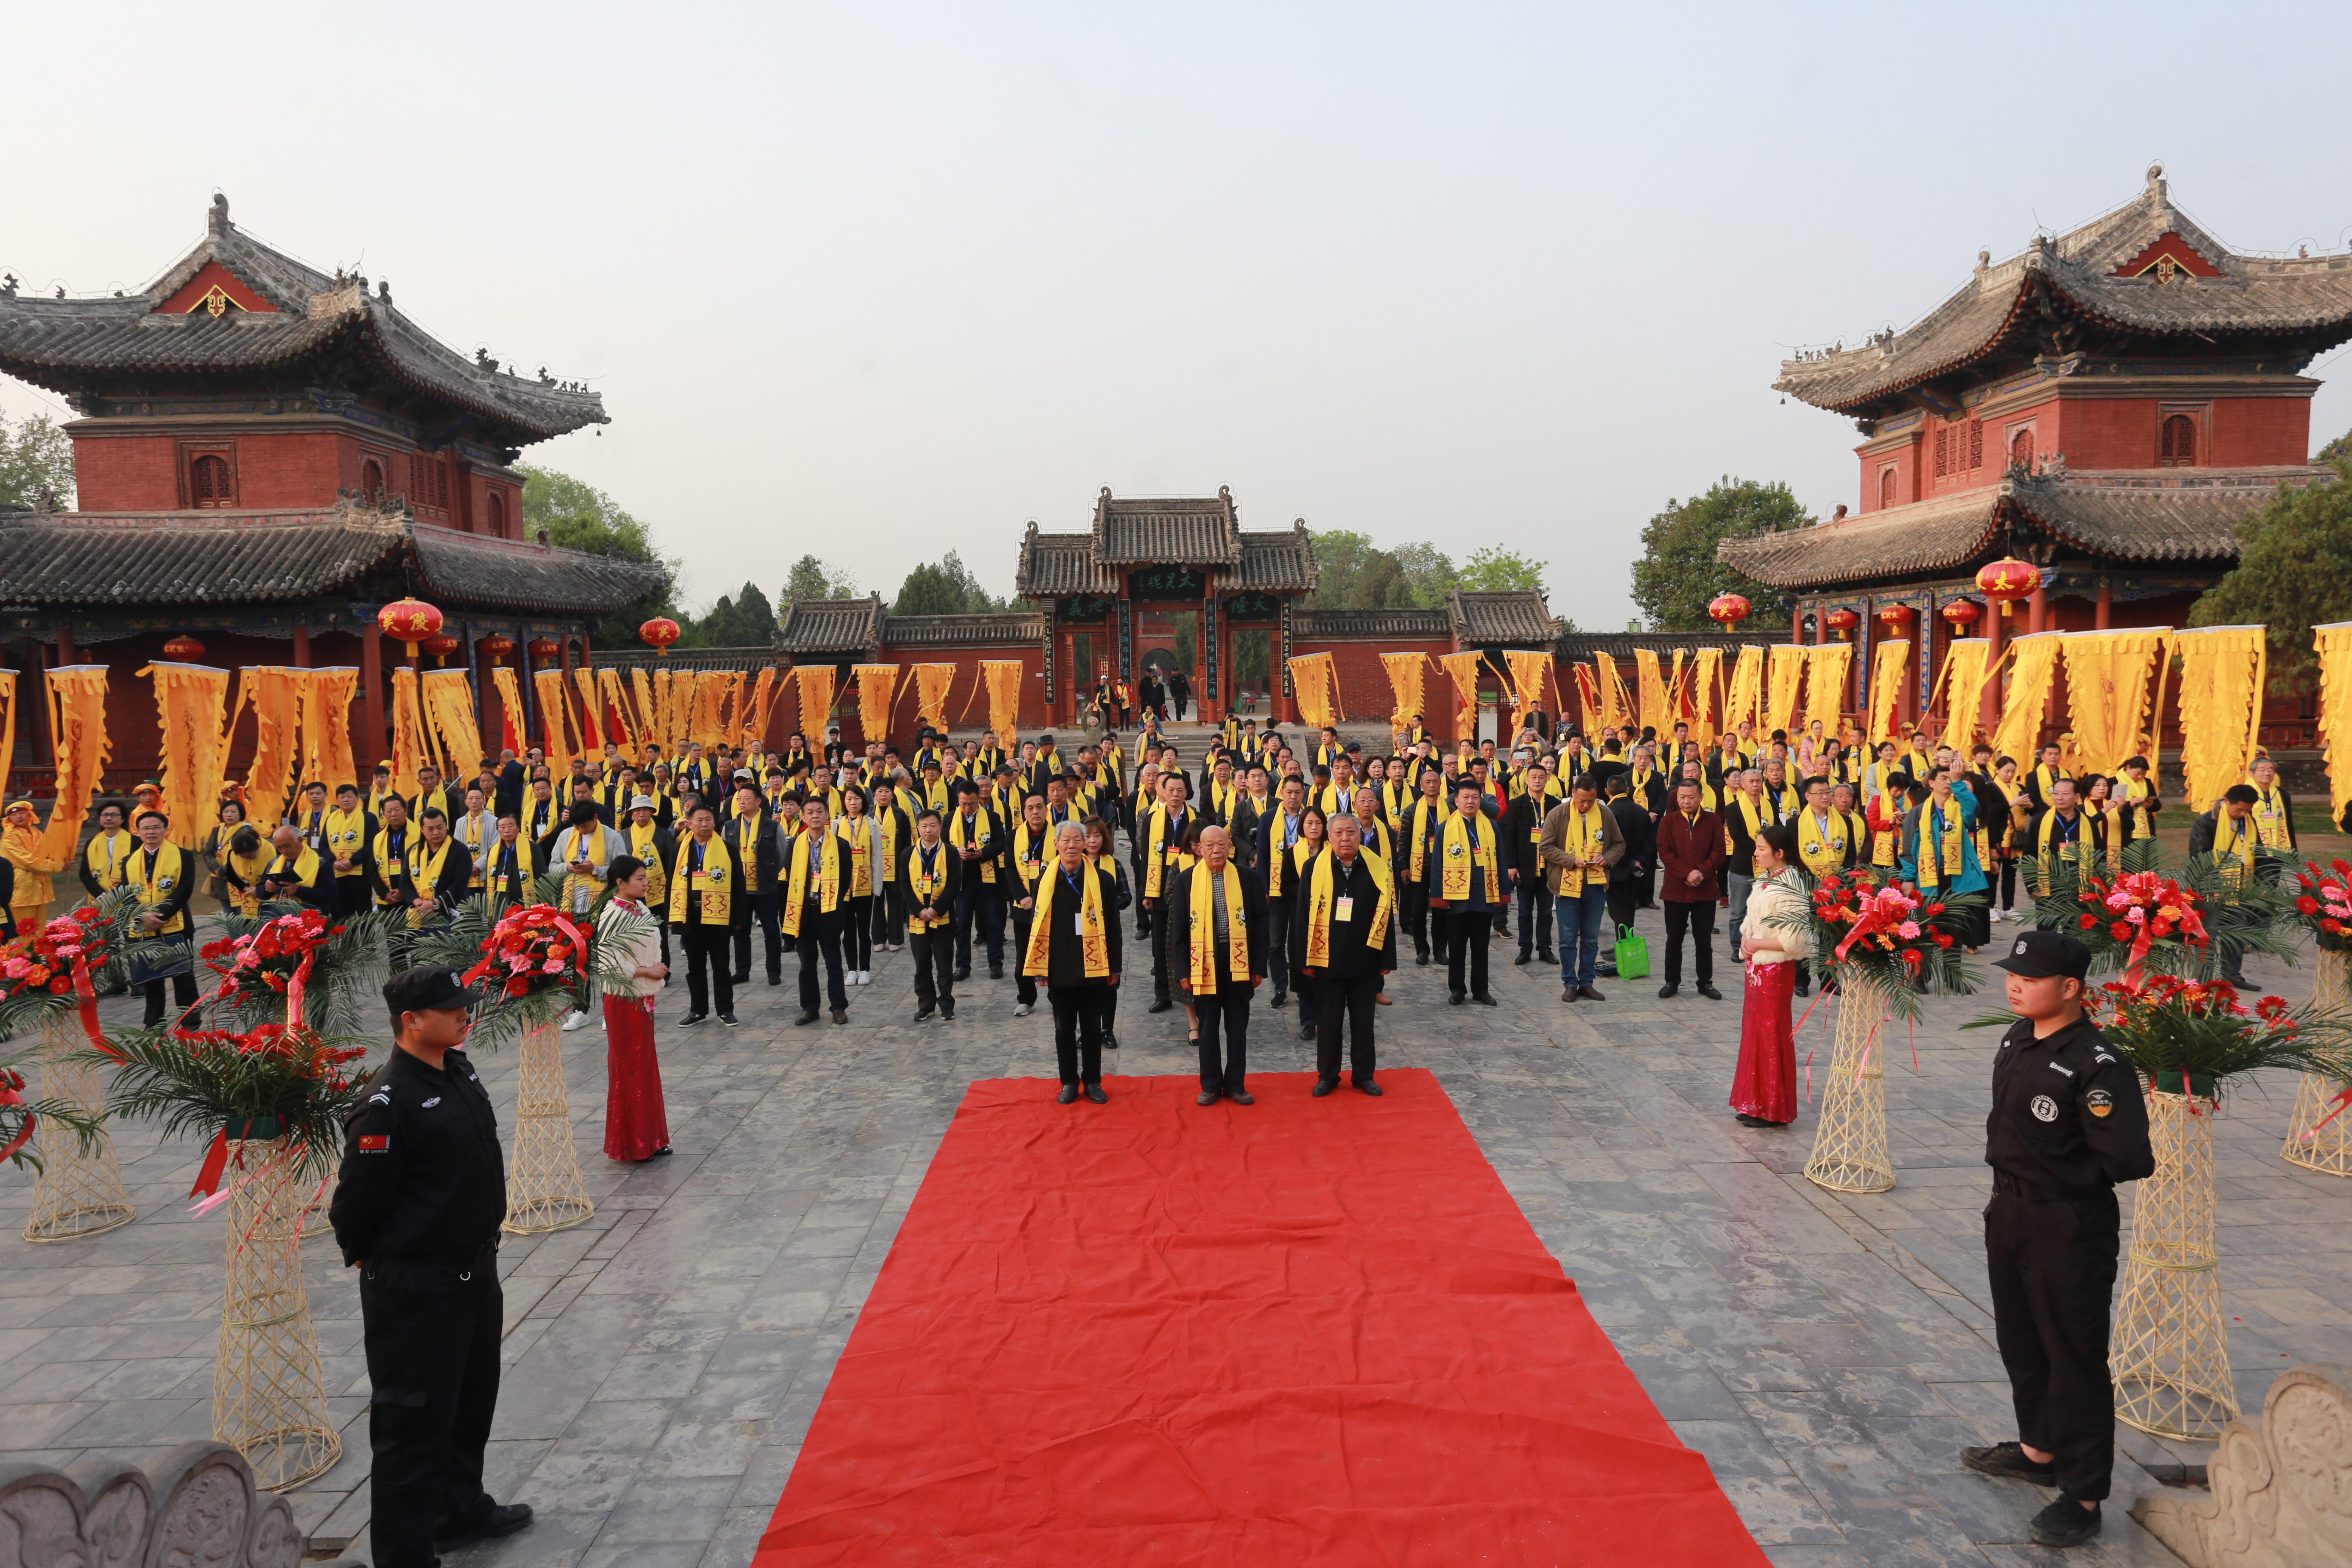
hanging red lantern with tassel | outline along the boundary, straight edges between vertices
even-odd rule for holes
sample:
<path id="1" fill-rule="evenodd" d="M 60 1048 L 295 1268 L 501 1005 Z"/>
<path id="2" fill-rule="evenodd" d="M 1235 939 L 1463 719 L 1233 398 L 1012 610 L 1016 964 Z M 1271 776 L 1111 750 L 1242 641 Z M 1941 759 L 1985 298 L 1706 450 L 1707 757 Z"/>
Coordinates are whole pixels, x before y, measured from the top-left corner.
<path id="1" fill-rule="evenodd" d="M 2010 616 L 2013 604 L 2031 595 L 2040 587 L 2040 571 L 2030 563 L 2006 557 L 1980 569 L 1975 579 L 1977 587 L 1990 600 L 1999 604 L 2002 617 Z"/>

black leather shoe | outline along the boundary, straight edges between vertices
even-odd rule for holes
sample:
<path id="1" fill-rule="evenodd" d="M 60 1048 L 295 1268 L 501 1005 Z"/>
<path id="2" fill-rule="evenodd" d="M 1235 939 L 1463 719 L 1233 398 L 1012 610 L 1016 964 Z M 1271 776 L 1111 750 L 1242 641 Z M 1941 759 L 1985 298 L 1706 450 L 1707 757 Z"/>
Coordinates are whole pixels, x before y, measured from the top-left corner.
<path id="1" fill-rule="evenodd" d="M 1449 1005 L 1461 1005 L 1465 1004 L 1466 998 L 1463 993 L 1449 993 L 1447 1000 Z"/>
<path id="2" fill-rule="evenodd" d="M 1310 1092 L 1313 1098 L 1320 1098 L 1328 1096 L 1335 1091 L 1338 1086 L 1336 1079 L 1318 1079 L 1312 1088 Z"/>
<path id="3" fill-rule="evenodd" d="M 530 1526 L 533 1521 L 533 1510 L 529 1504 L 493 1505 L 483 1514 L 473 1520 L 462 1521 L 453 1520 L 438 1521 L 434 1528 L 432 1539 L 436 1548 L 452 1547 L 472 1542 L 499 1538 L 517 1532 Z"/>
<path id="4" fill-rule="evenodd" d="M 1710 1000 L 1718 1001 L 1724 1000 L 1721 992 L 1711 984 L 1703 982 L 1696 988 L 1697 994 Z"/>
<path id="5" fill-rule="evenodd" d="M 1149 1013 L 1155 1014 L 1163 1013 L 1172 1009 L 1173 1005 L 1171 1000 L 1164 996 L 1154 1001 L 1148 1009 Z"/>
<path id="6" fill-rule="evenodd" d="M 1288 1005 L 1288 994 L 1286 990 L 1277 989 L 1274 994 L 1269 1005 L 1274 1008 L 1283 1008 Z"/>
<path id="7" fill-rule="evenodd" d="M 1416 966 L 1427 966 L 1430 962 L 1430 955 L 1425 952 L 1417 952 L 1414 960 Z"/>
<path id="8" fill-rule="evenodd" d="M 730 1012 L 718 1015 L 719 1020 L 722 1025 L 728 1027 L 735 1027 L 740 1026 L 737 1017 Z"/>
<path id="9" fill-rule="evenodd" d="M 782 984 L 781 974 L 769 974 L 766 979 L 766 984 L 771 987 L 777 987 Z"/>
<path id="10" fill-rule="evenodd" d="M 1516 955 L 1513 961 L 1515 966 L 1525 966 L 1531 962 L 1533 955 L 1530 952 L 1522 951 Z"/>
<path id="11" fill-rule="evenodd" d="M 1605 1001 L 1605 996 L 1594 987 L 1587 985 L 1578 987 L 1578 994 L 1580 998 L 1592 1001 Z"/>
<path id="12" fill-rule="evenodd" d="M 739 987 L 747 987 L 749 984 L 748 973 L 732 976 L 730 983 L 732 986 Z"/>
<path id="13" fill-rule="evenodd" d="M 2009 1441 L 1985 1447 L 1963 1447 L 1960 1458 L 1964 1468 L 1991 1476 L 2022 1480 L 2043 1486 L 2056 1485 L 2055 1463 L 2037 1463 L 2026 1456 L 2020 1442 Z"/>
<path id="14" fill-rule="evenodd" d="M 793 1023 L 797 1026 L 804 1026 L 812 1024 L 816 1020 L 818 1014 L 813 1010 L 801 1012 L 795 1018 Z"/>
<path id="15" fill-rule="evenodd" d="M 2049 1547 L 2069 1547 L 2086 1543 L 2100 1533 L 2102 1527 L 2102 1511 L 2096 1504 L 2087 1509 L 2067 1492 L 2061 1490 L 2056 1500 L 2036 1515 L 2030 1524 L 2030 1537 L 2035 1544 Z"/>
<path id="16" fill-rule="evenodd" d="M 1556 965 L 1559 962 L 1556 953 L 1549 949 L 1538 948 L 1537 954 L 1538 961 L 1548 965 Z"/>
<path id="17" fill-rule="evenodd" d="M 1809 982 L 1799 980 L 1794 986 L 1794 994 L 1802 997 L 1807 997 L 1811 995 L 1811 986 Z"/>
<path id="18" fill-rule="evenodd" d="M 1489 994 L 1475 994 L 1469 999 L 1473 1004 L 1489 1006 L 1499 1006 L 1498 1002 Z"/>
<path id="19" fill-rule="evenodd" d="M 1196 1105 L 1202 1107 L 1213 1106 L 1221 1097 L 1219 1091 L 1203 1089 L 1196 1096 Z"/>
<path id="20" fill-rule="evenodd" d="M 1056 1096 L 1057 1103 L 1066 1105 L 1075 1103 L 1078 1098 L 1080 1092 L 1076 1085 L 1063 1084 Z"/>
<path id="21" fill-rule="evenodd" d="M 1367 1080 L 1353 1085 L 1361 1092 L 1370 1097 L 1381 1097 L 1385 1092 L 1376 1081 Z"/>
<path id="22" fill-rule="evenodd" d="M 1106 1030 L 1104 1037 L 1104 1046 L 1106 1049 L 1114 1051 L 1119 1049 L 1118 1038 L 1115 1032 Z"/>
<path id="23" fill-rule="evenodd" d="M 1099 1084 L 1087 1084 L 1083 1087 L 1082 1091 L 1086 1099 L 1092 1103 L 1098 1105 L 1108 1103 L 1108 1095 Z"/>
<path id="24" fill-rule="evenodd" d="M 912 1021 L 919 1022 L 927 1021 L 934 1016 L 937 1010 L 934 1006 L 928 1006 L 919 1007 Z"/>
<path id="25" fill-rule="evenodd" d="M 1234 1103 L 1245 1106 L 1254 1104 L 1254 1097 L 1244 1089 L 1233 1089 L 1226 1091 L 1225 1098 Z"/>
<path id="26" fill-rule="evenodd" d="M 698 1026 L 705 1022 L 708 1016 L 707 1013 L 690 1013 L 679 1021 L 677 1026 L 684 1027 Z"/>
<path id="27" fill-rule="evenodd" d="M 848 1011 L 845 1008 L 835 1008 L 831 1011 L 831 1016 L 834 1023 L 837 1025 L 845 1025 L 848 1021 Z"/>
<path id="28" fill-rule="evenodd" d="M 1679 989 L 1678 984 L 1668 984 L 1661 986 L 1657 994 L 1660 999 L 1668 999 L 1676 995 Z"/>
<path id="29" fill-rule="evenodd" d="M 963 966 L 953 970 L 951 978 L 958 983 L 969 980 L 971 972 L 969 966 Z"/>
<path id="30" fill-rule="evenodd" d="M 993 963 L 990 965 L 989 973 L 991 979 L 1002 979 L 1003 975 L 1003 964 Z"/>
<path id="31" fill-rule="evenodd" d="M 1302 1024 L 1299 1027 L 1298 1037 L 1303 1041 L 1310 1041 L 1315 1038 L 1318 1031 L 1314 1025 Z"/>

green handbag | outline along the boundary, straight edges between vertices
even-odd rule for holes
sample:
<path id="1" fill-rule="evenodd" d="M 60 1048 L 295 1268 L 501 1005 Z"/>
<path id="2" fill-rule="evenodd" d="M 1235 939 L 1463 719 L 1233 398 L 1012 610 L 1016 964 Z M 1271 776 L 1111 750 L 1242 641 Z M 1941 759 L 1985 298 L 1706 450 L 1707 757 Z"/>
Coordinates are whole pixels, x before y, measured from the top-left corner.
<path id="1" fill-rule="evenodd" d="M 1620 925 L 1614 949 L 1618 979 L 1645 979 L 1650 973 L 1646 939 L 1629 925 Z"/>

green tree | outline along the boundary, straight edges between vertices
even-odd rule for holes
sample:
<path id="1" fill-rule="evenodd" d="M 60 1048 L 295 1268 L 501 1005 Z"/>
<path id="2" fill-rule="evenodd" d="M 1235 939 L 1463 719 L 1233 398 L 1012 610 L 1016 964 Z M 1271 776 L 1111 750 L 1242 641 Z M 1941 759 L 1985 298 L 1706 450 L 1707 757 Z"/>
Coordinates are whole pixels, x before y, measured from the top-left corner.
<path id="1" fill-rule="evenodd" d="M 770 643 L 778 625 L 767 597 L 756 584 L 747 582 L 732 599 L 723 595 L 691 628 L 691 641 L 682 637 L 681 642 L 692 646 L 720 647 L 766 647 Z"/>
<path id="2" fill-rule="evenodd" d="M 1450 558 L 1429 542 L 1412 542 L 1398 547 L 1391 552 L 1398 563 L 1411 595 L 1411 605 L 1423 608 L 1441 607 L 1459 583 L 1459 576 Z"/>
<path id="3" fill-rule="evenodd" d="M 1705 631 L 1716 625 L 1706 614 L 1706 605 L 1720 594 L 1737 593 L 1750 599 L 1753 615 L 1767 626 L 1788 620 L 1789 601 L 1781 592 L 1748 578 L 1717 558 L 1717 545 L 1723 541 L 1810 525 L 1813 521 L 1784 482 L 1763 483 L 1724 476 L 1705 494 L 1686 501 L 1672 500 L 1643 527 L 1643 556 L 1633 565 L 1633 597 L 1654 631 Z"/>
<path id="4" fill-rule="evenodd" d="M 1523 591 L 1543 592 L 1541 563 L 1519 552 L 1488 545 L 1472 553 L 1460 573 L 1460 586 L 1467 592 Z"/>
<path id="5" fill-rule="evenodd" d="M 951 550 L 938 563 L 919 563 L 904 578 L 889 613 L 898 616 L 1002 613 L 1010 607 L 1008 602 L 988 594 L 961 560 L 959 553 Z"/>
<path id="6" fill-rule="evenodd" d="M 691 646 L 691 618 L 682 614 L 675 604 L 678 561 L 656 552 L 647 526 L 623 509 L 605 492 L 559 471 L 519 464 L 516 470 L 524 477 L 523 510 L 527 531 L 546 530 L 553 545 L 644 563 L 659 568 L 659 583 L 635 601 L 604 616 L 593 633 L 593 640 L 610 647 L 638 647 L 638 627 L 647 619 L 661 615 L 679 621 L 685 644 Z"/>
<path id="7" fill-rule="evenodd" d="M 2283 694 L 2309 689 L 2316 674 L 2311 627 L 2352 617 L 2352 453 L 2335 459 L 2340 477 L 2332 485 L 2280 486 L 2261 511 L 2237 528 L 2240 553 L 2237 564 L 2195 603 L 2189 619 L 2193 626 L 2266 625 L 2268 631 L 2268 669 L 2273 693 Z"/>
<path id="8" fill-rule="evenodd" d="M 44 510 L 71 509 L 73 502 L 75 481 L 70 440 L 47 415 L 34 415 L 22 419 L 12 436 L 5 415 L 0 415 L 0 506 L 15 506 Z"/>
<path id="9" fill-rule="evenodd" d="M 854 576 L 845 569 L 820 560 L 812 553 L 805 553 L 792 565 L 787 582 L 780 594 L 780 601 L 840 599 L 858 597 L 858 588 Z"/>

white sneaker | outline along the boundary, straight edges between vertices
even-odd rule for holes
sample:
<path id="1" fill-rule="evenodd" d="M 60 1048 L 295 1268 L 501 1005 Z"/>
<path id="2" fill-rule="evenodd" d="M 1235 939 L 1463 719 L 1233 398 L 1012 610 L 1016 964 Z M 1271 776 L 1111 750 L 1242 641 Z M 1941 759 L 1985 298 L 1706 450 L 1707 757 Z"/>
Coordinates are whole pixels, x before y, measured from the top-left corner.
<path id="1" fill-rule="evenodd" d="M 1029 1004 L 1020 1004 L 1013 1010 L 1013 1016 L 1016 1017 L 1024 1017 L 1030 1016 L 1033 1010 L 1033 1005 Z"/>
<path id="2" fill-rule="evenodd" d="M 562 1032 L 572 1032 L 587 1026 L 591 1016 L 583 1011 L 575 1011 L 569 1014 L 561 1026 Z"/>
<path id="3" fill-rule="evenodd" d="M 860 984 L 864 985 L 871 985 L 872 980 L 870 970 L 861 970 L 860 974 Z"/>

